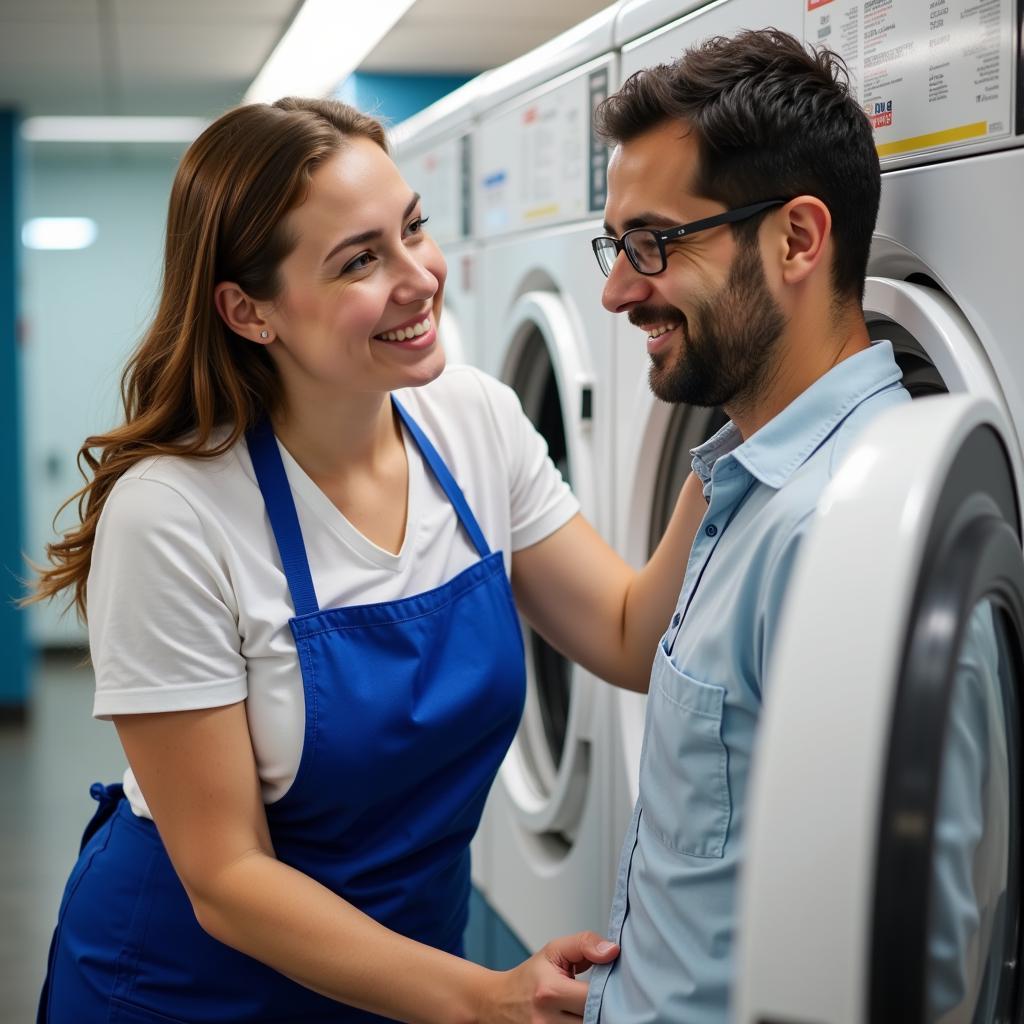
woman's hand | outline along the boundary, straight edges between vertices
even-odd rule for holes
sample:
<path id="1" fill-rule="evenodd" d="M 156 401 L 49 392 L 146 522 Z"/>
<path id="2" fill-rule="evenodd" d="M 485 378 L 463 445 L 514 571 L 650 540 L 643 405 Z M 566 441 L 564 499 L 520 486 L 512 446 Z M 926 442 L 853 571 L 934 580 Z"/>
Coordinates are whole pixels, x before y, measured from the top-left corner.
<path id="1" fill-rule="evenodd" d="M 490 989 L 479 1019 L 484 1024 L 548 1024 L 582 1017 L 587 994 L 587 983 L 575 979 L 577 975 L 596 964 L 610 962 L 618 955 L 619 947 L 593 932 L 588 931 L 554 939 L 528 960 L 511 970 L 499 974 L 499 983 Z"/>

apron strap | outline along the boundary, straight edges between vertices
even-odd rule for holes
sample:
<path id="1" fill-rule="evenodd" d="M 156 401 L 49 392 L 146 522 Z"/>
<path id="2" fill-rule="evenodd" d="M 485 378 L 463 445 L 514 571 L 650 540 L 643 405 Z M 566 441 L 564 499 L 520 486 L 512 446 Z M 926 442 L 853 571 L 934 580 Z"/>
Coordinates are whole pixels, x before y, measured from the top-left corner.
<path id="1" fill-rule="evenodd" d="M 249 452 L 265 504 L 297 615 L 316 613 L 319 608 L 290 486 L 269 418 L 265 416 L 246 436 Z"/>
<path id="2" fill-rule="evenodd" d="M 269 418 L 265 416 L 246 436 L 251 459 L 267 510 L 297 615 L 316 613 L 319 609 L 291 490 Z M 485 559 L 492 552 L 462 492 L 437 450 L 403 406 L 392 396 L 393 405 L 455 510 L 459 520 L 480 556 Z"/>
<path id="3" fill-rule="evenodd" d="M 471 509 L 461 489 L 455 481 L 442 458 L 426 435 L 393 394 L 391 399 L 405 426 L 415 441 L 438 482 L 452 504 L 461 523 L 482 559 L 488 557 L 491 552 L 488 544 Z"/>

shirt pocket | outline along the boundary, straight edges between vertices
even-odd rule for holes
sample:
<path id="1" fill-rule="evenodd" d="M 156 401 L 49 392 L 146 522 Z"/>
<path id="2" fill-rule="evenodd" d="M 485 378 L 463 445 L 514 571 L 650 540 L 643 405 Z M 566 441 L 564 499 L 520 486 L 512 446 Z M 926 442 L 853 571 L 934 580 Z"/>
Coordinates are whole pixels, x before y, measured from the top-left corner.
<path id="1" fill-rule="evenodd" d="M 721 736 L 725 688 L 700 682 L 677 669 L 659 643 L 647 714 L 647 731 L 640 766 L 640 790 L 644 822 L 660 841 L 677 853 L 704 858 L 723 858 L 731 815 L 731 801 L 728 782 L 728 752 Z"/>

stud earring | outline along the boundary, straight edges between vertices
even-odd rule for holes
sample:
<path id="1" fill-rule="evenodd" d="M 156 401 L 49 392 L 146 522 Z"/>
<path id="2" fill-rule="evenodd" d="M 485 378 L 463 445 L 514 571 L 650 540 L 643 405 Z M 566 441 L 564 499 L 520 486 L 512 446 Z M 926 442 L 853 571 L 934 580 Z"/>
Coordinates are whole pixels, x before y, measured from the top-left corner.
<path id="1" fill-rule="evenodd" d="M 263 340 L 269 338 L 269 334 L 268 330 L 264 329 L 260 331 L 260 336 Z"/>

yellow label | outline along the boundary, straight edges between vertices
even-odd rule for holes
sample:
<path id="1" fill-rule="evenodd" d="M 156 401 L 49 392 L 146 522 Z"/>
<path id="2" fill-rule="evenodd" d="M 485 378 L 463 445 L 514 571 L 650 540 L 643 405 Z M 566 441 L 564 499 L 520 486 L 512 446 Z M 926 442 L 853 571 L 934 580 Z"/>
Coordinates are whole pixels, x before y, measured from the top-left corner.
<path id="1" fill-rule="evenodd" d="M 876 147 L 879 158 L 909 152 L 916 150 L 933 148 L 941 145 L 958 142 L 985 136 L 987 132 L 987 122 L 983 121 L 968 124 L 953 128 L 882 144 Z"/>
<path id="2" fill-rule="evenodd" d="M 559 203 L 552 203 L 542 206 L 533 208 L 525 212 L 525 219 L 530 220 L 537 219 L 557 214 L 560 208 Z"/>

